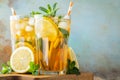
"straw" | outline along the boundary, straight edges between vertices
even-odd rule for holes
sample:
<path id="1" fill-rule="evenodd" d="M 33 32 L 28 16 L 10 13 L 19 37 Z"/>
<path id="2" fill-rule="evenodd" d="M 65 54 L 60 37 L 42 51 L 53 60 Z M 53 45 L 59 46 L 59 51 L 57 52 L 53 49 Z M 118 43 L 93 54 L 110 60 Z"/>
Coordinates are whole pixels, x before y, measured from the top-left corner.
<path id="1" fill-rule="evenodd" d="M 16 15 L 16 13 L 14 9 L 12 8 L 11 7 L 12 15 Z"/>
<path id="2" fill-rule="evenodd" d="M 73 7 L 73 3 L 74 2 L 70 1 L 69 8 L 67 14 L 69 17 L 71 15 L 72 7 Z"/>

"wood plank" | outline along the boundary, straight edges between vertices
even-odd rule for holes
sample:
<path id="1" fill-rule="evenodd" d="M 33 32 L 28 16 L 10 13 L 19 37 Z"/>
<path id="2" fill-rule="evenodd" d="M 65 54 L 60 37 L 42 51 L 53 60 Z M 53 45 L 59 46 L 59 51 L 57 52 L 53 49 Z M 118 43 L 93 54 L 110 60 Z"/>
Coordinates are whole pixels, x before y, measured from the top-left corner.
<path id="1" fill-rule="evenodd" d="M 93 80 L 94 75 L 93 74 L 88 72 L 89 73 L 81 73 L 81 75 L 43 75 L 35 76 L 28 74 L 15 74 L 17 73 L 9 74 L 1 74 L 0 76 L 0 80 Z"/>

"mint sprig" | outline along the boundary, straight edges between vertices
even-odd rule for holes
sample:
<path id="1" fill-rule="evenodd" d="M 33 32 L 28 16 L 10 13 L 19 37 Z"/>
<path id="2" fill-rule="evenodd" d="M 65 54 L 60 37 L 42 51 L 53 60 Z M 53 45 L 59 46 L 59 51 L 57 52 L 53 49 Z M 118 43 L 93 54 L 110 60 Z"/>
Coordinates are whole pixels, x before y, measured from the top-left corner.
<path id="1" fill-rule="evenodd" d="M 66 74 L 75 74 L 79 75 L 80 73 L 79 69 L 74 65 L 76 65 L 75 61 L 70 61 L 68 58 L 68 60 L 67 64 L 68 62 Z"/>
<path id="2" fill-rule="evenodd" d="M 29 66 L 30 64 L 30 69 L 27 71 L 30 73 L 32 73 L 32 75 L 39 75 L 39 69 L 38 71 L 39 67 L 39 64 L 35 64 L 34 62 L 30 62 Z"/>
<path id="3" fill-rule="evenodd" d="M 58 7 L 57 9 L 57 2 L 55 3 L 51 6 L 50 4 L 47 4 L 47 8 L 40 6 L 39 9 L 41 11 L 32 11 L 30 14 L 31 17 L 35 17 L 33 16 L 37 14 L 41 14 L 44 16 L 51 17 L 55 17 L 57 12 L 59 9 Z M 42 12 L 43 12 L 44 13 L 42 13 Z"/>
<path id="4" fill-rule="evenodd" d="M 57 8 L 57 3 L 53 3 L 55 4 L 52 6 L 49 4 L 48 3 L 47 8 L 40 6 L 42 7 L 39 7 L 40 10 L 45 13 L 44 16 L 55 17 L 56 16 L 56 12 L 57 12 L 59 8 Z"/>
<path id="5" fill-rule="evenodd" d="M 7 74 L 12 72 L 13 71 L 10 65 L 10 64 L 9 60 L 6 64 L 2 64 L 2 71 L 1 69 L 0 74 Z"/>
<path id="6" fill-rule="evenodd" d="M 42 14 L 40 12 L 36 11 L 37 12 L 33 11 L 30 13 L 31 18 L 32 17 L 34 17 L 34 15 L 38 14 Z"/>

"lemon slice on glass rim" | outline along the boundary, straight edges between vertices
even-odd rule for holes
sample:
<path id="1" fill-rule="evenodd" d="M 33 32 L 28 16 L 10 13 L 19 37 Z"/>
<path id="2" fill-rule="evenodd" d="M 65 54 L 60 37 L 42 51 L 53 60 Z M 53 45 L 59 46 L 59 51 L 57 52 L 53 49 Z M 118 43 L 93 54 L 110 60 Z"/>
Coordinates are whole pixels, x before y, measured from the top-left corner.
<path id="1" fill-rule="evenodd" d="M 28 71 L 30 67 L 29 64 L 31 61 L 34 62 L 34 56 L 33 52 L 30 48 L 26 47 L 20 47 L 16 49 L 12 54 L 10 58 L 10 64 L 13 70 L 18 73 L 24 73 Z"/>
<path id="2" fill-rule="evenodd" d="M 57 37 L 59 32 L 58 27 L 52 19 L 47 17 L 43 17 L 43 20 L 41 20 L 42 25 L 43 27 L 42 26 L 41 36 L 44 37 L 49 37 L 47 38 L 51 41 L 54 41 Z"/>

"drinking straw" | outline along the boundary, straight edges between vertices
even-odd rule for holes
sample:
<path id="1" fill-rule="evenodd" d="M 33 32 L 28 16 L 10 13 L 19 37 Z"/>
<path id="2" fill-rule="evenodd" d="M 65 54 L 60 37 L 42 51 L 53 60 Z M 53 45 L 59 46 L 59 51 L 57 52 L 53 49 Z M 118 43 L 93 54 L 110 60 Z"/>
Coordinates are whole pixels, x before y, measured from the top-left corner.
<path id="1" fill-rule="evenodd" d="M 16 13 L 14 9 L 12 8 L 11 7 L 12 15 L 16 15 Z"/>
<path id="2" fill-rule="evenodd" d="M 67 14 L 69 17 L 71 15 L 72 7 L 73 7 L 73 3 L 74 2 L 70 1 L 69 8 Z"/>
<path id="3" fill-rule="evenodd" d="M 71 0 L 70 2 L 67 14 L 64 16 L 64 19 L 69 19 L 70 17 L 73 5 L 73 2 Z"/>

